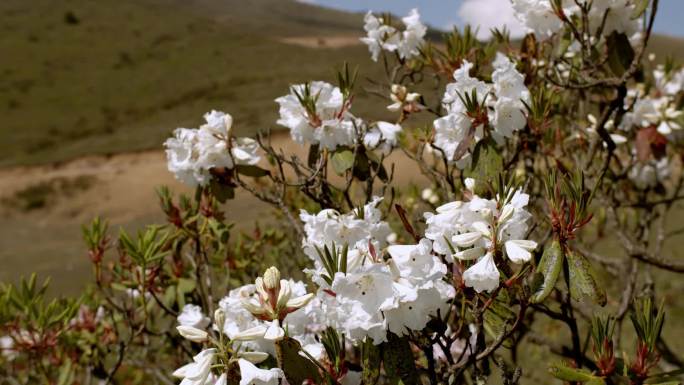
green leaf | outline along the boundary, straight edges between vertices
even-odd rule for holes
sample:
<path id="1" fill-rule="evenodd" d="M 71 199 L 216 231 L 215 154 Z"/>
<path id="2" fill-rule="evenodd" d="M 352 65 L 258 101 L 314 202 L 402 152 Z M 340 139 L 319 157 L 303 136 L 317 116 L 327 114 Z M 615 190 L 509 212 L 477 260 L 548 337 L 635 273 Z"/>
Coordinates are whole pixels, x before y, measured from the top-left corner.
<path id="1" fill-rule="evenodd" d="M 247 176 L 256 178 L 266 176 L 270 174 L 270 172 L 257 166 L 251 165 L 238 165 L 236 168 L 238 173 Z"/>
<path id="2" fill-rule="evenodd" d="M 291 384 L 301 384 L 305 381 L 310 380 L 316 384 L 321 383 L 321 378 L 317 366 L 310 359 L 300 356 L 301 346 L 299 342 L 289 337 L 285 337 L 275 343 L 277 361 L 279 366 L 283 371 L 287 380 Z"/>
<path id="3" fill-rule="evenodd" d="M 498 176 L 503 170 L 503 158 L 493 139 L 489 138 L 478 142 L 473 150 L 471 166 L 464 171 L 464 176 L 473 178 L 479 181 L 497 180 Z M 477 183 L 475 193 L 479 194 L 483 193 L 487 190 L 477 191 L 486 187 L 486 183 Z"/>
<path id="4" fill-rule="evenodd" d="M 343 175 L 347 170 L 351 169 L 354 165 L 354 155 L 352 151 L 348 150 L 342 150 L 334 153 L 331 159 L 332 165 L 335 171 L 339 175 Z"/>
<path id="5" fill-rule="evenodd" d="M 636 5 L 631 15 L 631 19 L 637 19 L 641 17 L 646 10 L 650 2 L 650 0 L 636 0 Z"/>
<path id="6" fill-rule="evenodd" d="M 580 253 L 571 250 L 566 256 L 568 262 L 570 285 L 570 293 L 573 299 L 579 301 L 586 296 L 601 306 L 605 305 L 607 300 L 605 290 L 598 282 L 594 271 L 589 261 Z"/>
<path id="7" fill-rule="evenodd" d="M 608 65 L 612 72 L 617 76 L 622 76 L 629 68 L 634 58 L 635 54 L 627 36 L 623 33 L 612 32 L 607 38 L 608 56 Z"/>
<path id="8" fill-rule="evenodd" d="M 507 322 L 515 318 L 517 314 L 507 305 L 500 301 L 495 300 L 484 313 L 484 328 L 488 335 L 496 340 L 503 332 L 504 334 Z"/>
<path id="9" fill-rule="evenodd" d="M 537 267 L 537 273 L 542 274 L 542 280 L 540 285 L 535 291 L 531 298 L 531 303 L 539 303 L 544 301 L 553 290 L 563 266 L 563 253 L 559 241 L 553 240 L 546 248 Z"/>
<path id="10" fill-rule="evenodd" d="M 73 383 L 73 373 L 71 360 L 67 359 L 64 364 L 60 367 L 58 380 L 56 385 L 67 385 Z"/>
<path id="11" fill-rule="evenodd" d="M 307 163 L 310 168 L 315 168 L 317 162 L 319 158 L 320 153 L 320 149 L 319 144 L 312 144 L 309 149 L 307 160 Z"/>
<path id="12" fill-rule="evenodd" d="M 602 379 L 591 374 L 592 373 L 585 369 L 580 369 L 568 367 L 565 363 L 554 363 L 550 365 L 548 370 L 550 374 L 559 379 L 564 381 L 577 382 L 583 382 L 599 380 L 602 382 L 594 382 L 594 384 L 604 383 Z"/>
<path id="13" fill-rule="evenodd" d="M 418 374 L 415 365 L 413 353 L 411 349 L 409 341 L 407 337 L 399 337 L 392 333 L 388 333 L 388 341 L 382 344 L 382 354 L 385 372 L 389 379 L 391 384 L 399 384 L 400 382 L 406 385 L 418 385 Z"/>
<path id="14" fill-rule="evenodd" d="M 353 170 L 353 175 L 360 180 L 363 181 L 367 180 L 371 174 L 371 162 L 365 152 L 357 152 Z"/>
<path id="15" fill-rule="evenodd" d="M 235 196 L 234 187 L 219 183 L 213 178 L 210 183 L 210 190 L 213 195 L 219 202 L 224 203 L 228 200 L 232 200 Z"/>
<path id="16" fill-rule="evenodd" d="M 186 294 L 192 292 L 195 288 L 197 283 L 193 280 L 185 278 L 179 278 L 177 288 L 178 286 L 178 292 L 181 293 Z"/>
<path id="17" fill-rule="evenodd" d="M 362 363 L 362 384 L 367 385 L 372 385 L 376 384 L 380 375 L 381 352 L 379 347 L 373 344 L 373 340 L 368 337 L 361 347 Z"/>

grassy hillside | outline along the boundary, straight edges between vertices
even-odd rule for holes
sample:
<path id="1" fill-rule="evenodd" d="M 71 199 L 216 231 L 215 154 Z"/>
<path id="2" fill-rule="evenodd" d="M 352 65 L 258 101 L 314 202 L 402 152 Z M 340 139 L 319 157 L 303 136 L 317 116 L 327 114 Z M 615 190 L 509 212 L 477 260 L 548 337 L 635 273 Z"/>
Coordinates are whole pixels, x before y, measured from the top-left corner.
<path id="1" fill-rule="evenodd" d="M 334 48 L 311 48 L 283 43 L 282 38 L 333 36 L 354 39 L 362 34 L 362 15 L 326 9 L 288 0 L 63 0 L 2 0 L 0 4 L 0 106 L 0 166 L 60 161 L 87 154 L 113 153 L 160 147 L 161 143 L 176 126 L 193 127 L 200 123 L 202 114 L 211 109 L 221 109 L 234 114 L 238 135 L 276 127 L 277 106 L 272 99 L 285 93 L 289 84 L 314 79 L 333 80 L 333 69 L 346 61 L 360 67 L 362 76 L 372 76 L 380 71 L 380 66 L 372 65 L 365 46 L 357 45 Z M 380 118 L 382 102 L 361 93 L 353 109 L 366 118 Z M 682 40 L 656 36 L 653 47 L 660 57 L 681 51 Z"/>
<path id="2" fill-rule="evenodd" d="M 242 134 L 274 126 L 277 110 L 274 98 L 285 93 L 289 84 L 310 79 L 333 79 L 333 70 L 345 61 L 368 68 L 370 61 L 365 47 L 309 48 L 281 43 L 278 39 L 287 36 L 360 35 L 362 23 L 361 16 L 280 0 L 221 1 L 217 0 L 100 0 L 35 1 L 7 0 L 0 3 L 0 52 L 11 53 L 0 61 L 0 136 L 0 166 L 58 161 L 89 153 L 107 153 L 157 147 L 175 126 L 197 126 L 203 112 L 213 108 L 229 111 L 236 117 L 236 130 Z M 360 113 L 372 109 L 361 95 Z"/>

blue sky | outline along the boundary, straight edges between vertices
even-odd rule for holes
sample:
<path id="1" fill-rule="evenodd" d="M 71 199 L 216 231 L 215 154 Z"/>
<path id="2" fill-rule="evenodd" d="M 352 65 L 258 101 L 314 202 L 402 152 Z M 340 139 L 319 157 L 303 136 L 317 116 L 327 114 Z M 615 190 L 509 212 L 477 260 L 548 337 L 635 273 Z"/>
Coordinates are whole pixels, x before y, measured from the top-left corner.
<path id="1" fill-rule="evenodd" d="M 424 21 L 435 27 L 445 28 L 451 25 L 463 25 L 470 16 L 477 19 L 477 15 L 472 15 L 485 4 L 498 2 L 493 0 L 302 0 L 307 2 L 339 9 L 355 11 L 365 11 L 369 10 L 380 11 L 388 11 L 401 15 L 405 14 L 412 8 L 418 8 Z M 682 19 L 684 15 L 684 0 L 660 0 L 658 13 L 655 25 L 656 32 L 675 36 L 684 36 L 684 23 Z M 500 16 L 495 7 L 489 7 L 494 16 Z M 481 14 L 479 18 L 491 19 Z"/>

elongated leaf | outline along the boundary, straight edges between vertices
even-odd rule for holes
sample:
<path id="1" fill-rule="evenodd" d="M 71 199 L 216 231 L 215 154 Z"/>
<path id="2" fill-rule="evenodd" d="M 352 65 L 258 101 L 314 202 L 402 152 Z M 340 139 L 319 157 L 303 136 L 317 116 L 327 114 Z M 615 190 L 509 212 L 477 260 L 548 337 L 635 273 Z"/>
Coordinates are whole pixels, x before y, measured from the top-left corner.
<path id="1" fill-rule="evenodd" d="M 321 383 L 321 378 L 317 366 L 310 360 L 300 355 L 301 347 L 299 342 L 289 337 L 286 337 L 275 342 L 277 360 L 279 366 L 283 371 L 287 380 L 291 384 L 301 384 L 308 379 L 317 384 Z"/>
<path id="2" fill-rule="evenodd" d="M 333 168 L 338 175 L 342 175 L 343 174 L 354 166 L 354 155 L 352 151 L 348 150 L 344 150 L 336 152 L 332 155 L 331 161 Z"/>
<path id="3" fill-rule="evenodd" d="M 307 160 L 307 163 L 310 168 L 314 168 L 319 158 L 320 153 L 320 149 L 319 144 L 312 144 L 309 149 Z"/>
<path id="4" fill-rule="evenodd" d="M 630 66 L 634 58 L 635 54 L 627 36 L 623 33 L 612 32 L 608 37 L 606 44 L 608 48 L 608 66 L 615 75 L 620 76 L 624 74 Z"/>
<path id="5" fill-rule="evenodd" d="M 392 333 L 388 333 L 388 341 L 382 344 L 382 354 L 385 372 L 389 379 L 391 384 L 398 384 L 401 382 L 405 385 L 418 385 L 418 376 L 414 361 L 413 354 L 407 337 L 398 337 Z"/>
<path id="6" fill-rule="evenodd" d="M 491 139 L 486 139 L 478 142 L 473 151 L 472 156 L 472 162 L 470 167 L 464 171 L 464 176 L 480 181 L 496 180 L 503 169 L 503 159 L 500 152 L 496 147 L 496 143 Z M 486 192 L 486 183 L 477 183 L 475 194 L 481 194 Z"/>
<path id="7" fill-rule="evenodd" d="M 363 181 L 367 180 L 371 174 L 371 163 L 366 153 L 364 152 L 360 152 L 356 154 L 356 158 L 353 167 L 353 175 L 360 180 Z"/>
<path id="8" fill-rule="evenodd" d="M 541 283 L 532 296 L 531 301 L 534 303 L 539 303 L 544 301 L 552 291 L 555 285 L 559 275 L 562 269 L 564 256 L 559 242 L 557 240 L 553 240 L 546 248 L 537 267 L 537 273 L 541 274 L 542 278 Z"/>
<path id="9" fill-rule="evenodd" d="M 380 374 L 381 352 L 379 347 L 373 344 L 372 339 L 368 338 L 363 344 L 361 349 L 362 357 L 362 383 L 365 385 L 373 385 L 377 383 Z"/>
<path id="10" fill-rule="evenodd" d="M 563 363 L 552 363 L 549 368 L 549 373 L 555 377 L 564 381 L 579 382 L 585 382 L 600 379 L 602 384 L 603 382 L 601 378 L 593 375 L 588 370 L 584 369 L 572 368 Z"/>
<path id="11" fill-rule="evenodd" d="M 607 300 L 604 288 L 599 284 L 594 271 L 589 261 L 581 254 L 575 251 L 570 251 L 566 256 L 568 262 L 570 283 L 570 293 L 573 299 L 579 301 L 586 297 L 589 298 L 601 306 L 605 305 Z"/>
<path id="12" fill-rule="evenodd" d="M 253 165 L 237 165 L 237 172 L 243 175 L 257 178 L 269 175 L 269 171 Z"/>
<path id="13" fill-rule="evenodd" d="M 219 202 L 224 203 L 228 200 L 232 200 L 235 196 L 235 192 L 233 187 L 218 182 L 213 179 L 210 183 L 210 189 L 212 193 L 216 198 Z"/>
<path id="14" fill-rule="evenodd" d="M 495 300 L 484 313 L 484 328 L 486 333 L 492 338 L 497 339 L 505 330 L 506 323 L 516 317 L 516 313 L 512 310 L 511 310 L 509 305 Z M 511 343 L 507 340 L 503 345 L 506 346 Z"/>

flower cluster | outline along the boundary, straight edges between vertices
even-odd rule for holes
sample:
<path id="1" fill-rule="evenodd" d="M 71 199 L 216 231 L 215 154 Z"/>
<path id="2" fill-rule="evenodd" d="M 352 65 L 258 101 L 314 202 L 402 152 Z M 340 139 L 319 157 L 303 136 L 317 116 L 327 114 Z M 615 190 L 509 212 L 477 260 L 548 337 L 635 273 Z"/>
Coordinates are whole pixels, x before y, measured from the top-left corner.
<path id="1" fill-rule="evenodd" d="M 370 11 L 364 16 L 364 28 L 367 33 L 366 37 L 361 38 L 361 41 L 368 45 L 373 60 L 377 61 L 382 50 L 390 52 L 396 52 L 401 59 L 407 59 L 419 55 L 419 49 L 424 42 L 424 37 L 427 31 L 427 27 L 420 21 L 420 15 L 417 9 L 412 9 L 408 15 L 401 19 L 405 27 L 404 31 L 400 31 L 393 26 L 388 24 L 388 20 L 376 16 Z"/>
<path id="2" fill-rule="evenodd" d="M 529 261 L 532 256 L 531 252 L 538 246 L 535 241 L 527 240 L 528 222 L 532 215 L 525 210 L 530 196 L 519 191 L 509 190 L 504 198 L 497 195 L 497 199 L 484 199 L 474 195 L 470 202 L 454 201 L 438 207 L 435 213 L 425 213 L 427 226 L 425 237 L 433 241 L 432 245 L 435 253 L 443 255 L 450 261 L 458 260 L 465 261 L 477 261 L 462 274 L 466 286 L 472 287 L 478 292 L 495 290 L 499 285 L 500 274 L 495 262 L 504 254 L 511 262 L 520 264 Z"/>
<path id="3" fill-rule="evenodd" d="M 412 330 L 422 330 L 430 318 L 445 314 L 449 299 L 455 295 L 454 288 L 443 280 L 447 270 L 446 265 L 431 253 L 433 243 L 425 238 L 415 245 L 392 245 L 386 248 L 390 258 L 386 260 L 382 256 L 385 240 L 390 234 L 389 225 L 381 220 L 376 200 L 344 216 L 330 210 L 324 210 L 314 216 L 303 211 L 301 216 L 305 224 L 306 237 L 303 242 L 305 251 L 314 262 L 314 269 L 309 270 L 313 280 L 319 284 L 318 297 L 322 321 L 342 332 L 355 343 L 369 336 L 376 344 L 386 341 L 387 331 L 401 336 Z"/>
<path id="4" fill-rule="evenodd" d="M 259 162 L 260 158 L 257 153 L 258 145 L 252 138 L 232 138 L 231 131 L 233 120 L 231 115 L 218 111 L 212 111 L 204 115 L 206 123 L 198 129 L 177 128 L 174 132 L 174 136 L 165 141 L 168 169 L 174 174 L 177 179 L 190 186 L 205 185 L 211 180 L 211 169 L 222 168 L 231 169 L 238 165 L 253 165 Z"/>
<path id="5" fill-rule="evenodd" d="M 529 92 L 524 82 L 524 76 L 516 70 L 514 63 L 503 54 L 497 53 L 496 59 L 493 63 L 492 84 L 486 83 L 470 75 L 473 64 L 464 60 L 460 68 L 453 73 L 454 82 L 447 85 L 442 101 L 447 115 L 439 118 L 434 121 L 435 132 L 434 145 L 441 149 L 449 160 L 458 161 L 455 157 L 457 149 L 462 142 L 472 139 L 471 146 L 484 136 L 486 127 L 490 122 L 494 130 L 490 132 L 495 141 L 512 136 L 513 132 L 524 128 L 526 124 L 525 107 L 524 102 L 529 102 Z M 475 95 L 473 102 L 487 109 L 481 111 L 470 111 L 465 100 Z"/>
<path id="6" fill-rule="evenodd" d="M 547 38 L 561 30 L 563 26 L 560 17 L 569 18 L 576 14 L 580 14 L 578 3 L 568 0 L 561 1 L 562 7 L 558 12 L 552 7 L 552 1 L 544 0 L 512 0 L 515 15 L 530 33 L 534 33 L 539 38 Z M 639 31 L 640 25 L 639 20 L 632 17 L 635 6 L 634 2 L 629 0 L 596 0 L 591 2 L 588 16 L 589 30 L 595 34 L 603 24 L 602 35 L 607 36 L 613 32 L 624 33 L 628 36 L 632 36 Z M 607 15 L 605 22 L 603 18 Z"/>
<path id="7" fill-rule="evenodd" d="M 218 377 L 212 371 L 212 366 L 220 364 L 227 366 L 236 361 L 240 369 L 241 379 L 240 384 L 262 384 L 277 385 L 283 376 L 283 371 L 277 368 L 267 370 L 258 368 L 254 365 L 264 361 L 270 354 L 275 355 L 274 342 L 285 337 L 285 331 L 280 325 L 286 326 L 289 334 L 294 338 L 300 340 L 305 350 L 315 357 L 322 357 L 323 348 L 312 333 L 307 335 L 304 329 L 308 323 L 308 314 L 313 308 L 304 309 L 313 298 L 313 294 L 307 294 L 304 283 L 280 279 L 280 272 L 275 267 L 271 267 L 252 284 L 243 286 L 231 291 L 228 296 L 221 300 L 214 316 L 213 332 L 228 337 L 229 344 L 240 343 L 233 348 L 233 355 L 229 358 L 224 352 L 224 345 L 211 337 L 208 328 L 210 321 L 202 312 L 201 307 L 191 304 L 186 305 L 178 318 L 179 325 L 176 330 L 185 338 L 196 343 L 209 343 L 214 347 L 204 349 L 194 357 L 192 362 L 176 370 L 173 375 L 182 379 L 184 384 L 203 385 L 208 383 L 225 384 L 227 379 L 225 373 Z"/>
<path id="8" fill-rule="evenodd" d="M 319 144 L 324 147 L 333 150 L 339 146 L 350 145 L 354 143 L 357 135 L 357 127 L 362 123 L 349 112 L 351 104 L 344 96 L 340 89 L 326 82 L 315 81 L 310 83 L 291 86 L 290 93 L 275 100 L 279 105 L 280 118 L 277 120 L 277 124 L 288 128 L 293 140 L 300 144 L 310 143 Z"/>

